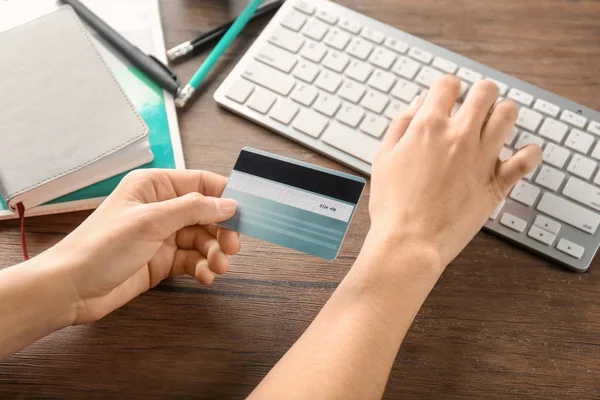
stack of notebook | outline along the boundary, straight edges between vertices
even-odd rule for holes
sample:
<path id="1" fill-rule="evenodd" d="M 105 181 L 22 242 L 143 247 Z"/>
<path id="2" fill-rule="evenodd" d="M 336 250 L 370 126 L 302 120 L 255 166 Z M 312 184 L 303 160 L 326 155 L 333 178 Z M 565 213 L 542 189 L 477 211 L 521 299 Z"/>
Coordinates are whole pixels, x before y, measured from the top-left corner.
<path id="1" fill-rule="evenodd" d="M 148 139 L 148 128 L 112 74 L 71 7 L 64 7 L 0 34 L 0 48 L 3 54 L 0 60 L 0 161 L 0 194 L 11 210 L 16 210 L 19 204 L 28 209 L 97 182 L 152 161 L 153 157 Z"/>

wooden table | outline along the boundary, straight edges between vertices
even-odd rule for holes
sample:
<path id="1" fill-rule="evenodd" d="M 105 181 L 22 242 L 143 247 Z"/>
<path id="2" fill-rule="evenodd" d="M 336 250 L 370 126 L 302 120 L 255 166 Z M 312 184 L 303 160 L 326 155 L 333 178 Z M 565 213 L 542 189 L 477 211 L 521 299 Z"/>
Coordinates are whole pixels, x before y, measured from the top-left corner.
<path id="1" fill-rule="evenodd" d="M 369 226 L 367 189 L 338 260 L 330 263 L 247 238 L 241 254 L 233 259 L 231 271 L 209 287 L 201 287 L 188 278 L 170 280 L 97 323 L 62 330 L 0 363 L 0 398 L 169 398 L 242 399 L 249 393 L 310 323 L 354 262 Z M 453 399 L 474 398 L 585 399 L 600 398 L 600 263 L 597 258 L 588 274 L 573 273 L 485 233 L 480 233 L 448 268 L 420 312 L 405 341 L 392 372 L 385 398 Z M 448 0 L 440 1 L 386 0 L 339 0 L 343 4 L 375 18 L 590 107 L 600 110 L 600 1 L 518 0 Z M 190 109 L 179 114 L 186 166 L 228 174 L 242 145 L 251 146 L 341 170 L 345 168 L 305 148 L 220 109 L 211 98 L 214 91 L 266 23 L 253 23 L 211 77 L 212 83 Z M 225 2 L 202 0 L 162 0 L 162 10 L 168 48 L 228 18 Z M 34 255 L 60 240 L 89 214 L 80 213 L 28 219 L 28 243 Z M 0 223 L 0 268 L 21 262 L 18 225 L 14 221 Z M 196 59 L 176 68 L 184 80 L 190 77 L 202 60 Z"/>

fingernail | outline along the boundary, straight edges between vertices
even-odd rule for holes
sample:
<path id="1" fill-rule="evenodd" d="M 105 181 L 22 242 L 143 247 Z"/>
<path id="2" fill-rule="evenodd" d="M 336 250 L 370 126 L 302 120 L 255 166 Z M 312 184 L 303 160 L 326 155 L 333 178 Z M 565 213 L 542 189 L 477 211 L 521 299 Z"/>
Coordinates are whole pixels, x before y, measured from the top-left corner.
<path id="1" fill-rule="evenodd" d="M 421 95 L 417 95 L 411 102 L 409 106 L 413 110 L 419 107 L 421 104 L 423 100 L 423 96 Z"/>
<path id="2" fill-rule="evenodd" d="M 236 210 L 237 206 L 237 202 L 235 200 L 231 199 L 223 198 L 221 198 L 216 201 L 218 209 L 221 214 L 228 215 L 233 214 Z"/>

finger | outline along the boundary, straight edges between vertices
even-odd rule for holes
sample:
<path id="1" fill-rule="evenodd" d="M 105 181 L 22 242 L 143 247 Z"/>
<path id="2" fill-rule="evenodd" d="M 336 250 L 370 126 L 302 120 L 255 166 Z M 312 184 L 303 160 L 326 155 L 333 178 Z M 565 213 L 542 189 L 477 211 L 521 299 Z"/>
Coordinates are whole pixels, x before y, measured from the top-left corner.
<path id="1" fill-rule="evenodd" d="M 481 135 L 481 145 L 484 152 L 494 156 L 494 163 L 497 157 L 507 137 L 513 128 L 518 116 L 518 109 L 515 103 L 511 100 L 503 100 L 495 105 L 488 119 L 483 128 Z"/>
<path id="2" fill-rule="evenodd" d="M 499 163 L 497 173 L 497 177 L 500 187 L 504 194 L 505 194 L 521 179 L 527 174 L 535 169 L 542 162 L 542 151 L 540 147 L 533 144 L 529 144 L 520 150 L 510 158 L 503 162 Z"/>
<path id="3" fill-rule="evenodd" d="M 168 188 L 172 187 L 178 197 L 189 193 L 198 192 L 205 195 L 215 197 L 220 197 L 227 183 L 227 178 L 211 172 L 199 170 L 178 170 L 156 169 L 140 169 L 129 173 L 124 180 L 135 182 L 147 180 L 154 181 L 159 184 L 154 186 L 159 188 L 163 187 Z M 156 193 L 161 199 L 160 193 Z M 119 185 L 126 187 L 127 185 Z"/>
<path id="4" fill-rule="evenodd" d="M 239 233 L 224 228 L 220 228 L 217 232 L 217 239 L 220 247 L 225 254 L 229 255 L 233 255 L 238 253 L 241 249 L 241 242 L 240 238 Z"/>
<path id="5" fill-rule="evenodd" d="M 404 134 L 423 103 L 423 99 L 420 95 L 415 97 L 407 109 L 394 119 L 389 127 L 382 143 L 381 148 L 384 151 L 392 149 L 397 144 Z"/>
<path id="6" fill-rule="evenodd" d="M 207 258 L 209 269 L 216 274 L 220 275 L 225 273 L 229 268 L 229 257 L 223 253 L 218 245 L 210 247 Z"/>
<path id="7" fill-rule="evenodd" d="M 440 114 L 449 117 L 453 107 L 460 93 L 460 80 L 456 77 L 452 75 L 445 75 L 435 81 L 435 82 L 429 91 L 420 111 L 429 114 Z"/>
<path id="8" fill-rule="evenodd" d="M 196 250 L 192 250 L 178 249 L 175 253 L 170 273 L 171 276 L 180 276 L 186 274 L 191 276 L 195 276 L 196 266 L 202 260 L 206 261 L 206 257 Z"/>
<path id="9" fill-rule="evenodd" d="M 487 118 L 499 95 L 499 91 L 496 84 L 489 80 L 483 80 L 478 82 L 473 86 L 463 104 L 453 118 L 454 120 L 464 122 L 467 133 L 475 131 L 479 134 Z"/>
<path id="10" fill-rule="evenodd" d="M 219 229 L 219 228 L 217 225 L 213 224 L 208 224 L 201 227 L 207 231 L 211 236 L 216 237 L 217 237 L 217 233 Z"/>
<path id="11" fill-rule="evenodd" d="M 202 226 L 195 225 L 191 226 L 185 227 L 178 231 L 176 237 L 176 243 L 179 248 L 191 250 L 196 250 L 200 252 L 205 256 L 207 256 L 209 250 L 212 245 L 218 245 L 217 238 L 206 231 Z"/>
<path id="12" fill-rule="evenodd" d="M 214 281 L 215 275 L 209 268 L 207 260 L 200 260 L 195 267 L 195 272 L 193 276 L 201 283 L 207 285 L 209 285 Z"/>
<path id="13" fill-rule="evenodd" d="M 197 192 L 191 192 L 180 197 L 156 203 L 152 203 L 145 206 L 150 210 L 151 218 L 156 218 L 155 222 L 171 232 L 177 231 L 186 226 L 211 224 L 224 221 L 230 218 L 235 214 L 236 208 L 236 202 L 231 199 L 218 198 L 205 196 Z"/>

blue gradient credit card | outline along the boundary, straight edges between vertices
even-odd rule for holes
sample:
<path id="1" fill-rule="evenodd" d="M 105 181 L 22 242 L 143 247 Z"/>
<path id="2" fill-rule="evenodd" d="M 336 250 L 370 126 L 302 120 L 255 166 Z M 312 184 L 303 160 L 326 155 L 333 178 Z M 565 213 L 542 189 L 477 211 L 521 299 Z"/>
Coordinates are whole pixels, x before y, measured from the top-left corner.
<path id="1" fill-rule="evenodd" d="M 232 172 L 222 197 L 236 200 L 238 204 L 237 212 L 232 218 L 218 225 L 222 227 L 329 260 L 336 258 L 365 185 L 366 179 L 250 148 L 243 148 Z"/>

